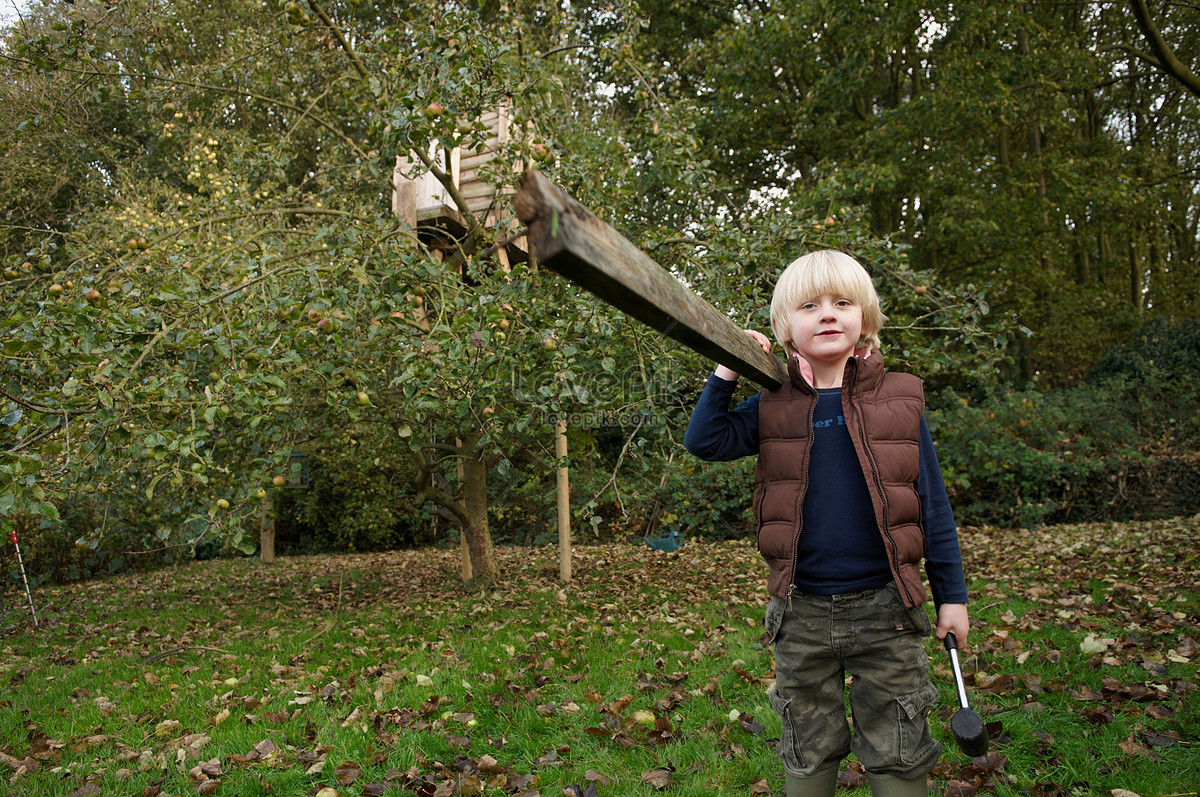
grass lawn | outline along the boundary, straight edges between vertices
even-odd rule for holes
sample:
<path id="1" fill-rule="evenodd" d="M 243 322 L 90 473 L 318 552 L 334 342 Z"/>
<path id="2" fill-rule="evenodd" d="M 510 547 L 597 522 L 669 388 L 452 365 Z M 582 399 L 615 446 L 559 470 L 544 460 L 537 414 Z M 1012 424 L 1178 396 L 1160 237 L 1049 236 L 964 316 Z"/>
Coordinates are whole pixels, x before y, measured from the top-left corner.
<path id="1" fill-rule="evenodd" d="M 34 592 L 42 628 L 29 625 L 17 584 L 6 584 L 0 679 L 0 771 L 10 792 L 31 795 L 542 795 L 741 795 L 782 793 L 782 765 L 774 750 L 780 727 L 766 696 L 773 665 L 762 631 L 765 574 L 751 543 L 689 544 L 667 555 L 636 544 L 580 546 L 575 552 L 573 583 L 559 583 L 554 549 L 501 549 L 504 583 L 486 588 L 457 581 L 457 550 L 286 558 L 267 568 L 252 560 L 224 560 Z M 1200 783 L 1200 682 L 1200 518 L 1158 522 L 1060 527 L 1038 530 L 963 529 L 973 626 L 963 657 L 971 696 L 994 738 L 989 759 L 970 761 L 956 749 L 946 726 L 956 699 L 946 656 L 933 639 L 928 643 L 943 704 L 931 723 L 946 752 L 931 777 L 932 793 L 966 795 L 1195 794 Z M 867 796 L 856 762 L 847 761 L 839 794 Z"/>

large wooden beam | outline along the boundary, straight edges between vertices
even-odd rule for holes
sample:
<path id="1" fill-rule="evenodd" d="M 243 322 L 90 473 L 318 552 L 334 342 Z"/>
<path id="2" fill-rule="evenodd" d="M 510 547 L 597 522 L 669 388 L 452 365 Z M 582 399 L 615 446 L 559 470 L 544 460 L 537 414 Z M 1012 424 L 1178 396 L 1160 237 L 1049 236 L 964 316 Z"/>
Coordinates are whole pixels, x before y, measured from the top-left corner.
<path id="1" fill-rule="evenodd" d="M 763 352 L 738 326 L 618 233 L 534 169 L 522 175 L 520 191 L 513 197 L 517 214 L 528 227 L 528 240 L 541 263 L 621 310 L 697 352 L 766 387 L 774 389 L 788 380 L 785 362 Z"/>

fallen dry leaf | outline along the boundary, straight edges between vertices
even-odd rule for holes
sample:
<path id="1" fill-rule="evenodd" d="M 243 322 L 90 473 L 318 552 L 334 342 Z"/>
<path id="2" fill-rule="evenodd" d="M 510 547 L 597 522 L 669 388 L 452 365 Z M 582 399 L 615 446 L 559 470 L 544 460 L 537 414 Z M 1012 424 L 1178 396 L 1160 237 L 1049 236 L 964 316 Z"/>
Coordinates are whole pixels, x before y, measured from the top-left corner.
<path id="1" fill-rule="evenodd" d="M 977 793 L 977 787 L 974 783 L 960 780 L 952 780 L 947 783 L 945 790 L 946 797 L 974 797 Z"/>
<path id="2" fill-rule="evenodd" d="M 155 735 L 161 738 L 167 738 L 176 735 L 182 728 L 182 724 L 176 720 L 172 719 L 162 721 L 156 725 L 154 731 Z"/>
<path id="3" fill-rule="evenodd" d="M 838 786 L 842 788 L 853 788 L 866 785 L 867 781 L 865 771 L 859 767 L 852 767 L 848 769 L 839 771 L 837 781 Z"/>
<path id="4" fill-rule="evenodd" d="M 655 769 L 643 772 L 641 776 L 642 783 L 648 785 L 657 790 L 664 790 L 671 786 L 672 781 L 671 772 L 661 769 Z"/>
<path id="5" fill-rule="evenodd" d="M 279 748 L 273 740 L 268 738 L 261 741 L 253 747 L 253 752 L 256 760 L 263 760 L 279 752 Z"/>
<path id="6" fill-rule="evenodd" d="M 334 778 L 340 786 L 348 786 L 353 784 L 362 774 L 361 769 L 357 763 L 348 761 L 340 765 L 334 772 Z"/>

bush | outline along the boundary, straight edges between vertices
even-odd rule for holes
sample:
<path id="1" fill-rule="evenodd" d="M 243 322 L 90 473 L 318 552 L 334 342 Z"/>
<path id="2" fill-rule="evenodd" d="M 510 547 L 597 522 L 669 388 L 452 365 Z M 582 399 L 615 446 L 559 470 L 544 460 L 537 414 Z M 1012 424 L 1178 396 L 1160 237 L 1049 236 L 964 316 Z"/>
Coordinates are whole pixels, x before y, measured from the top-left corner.
<path id="1" fill-rule="evenodd" d="M 669 471 L 666 485 L 657 493 L 666 511 L 658 531 L 677 529 L 686 536 L 713 541 L 755 537 L 755 527 L 751 505 L 753 497 L 755 458 L 745 458 L 732 462 L 701 462 L 689 457 L 687 464 Z"/>
<path id="2" fill-rule="evenodd" d="M 344 455 L 328 458 L 314 456 L 311 465 L 311 485 L 305 490 L 281 490 L 276 497 L 275 546 L 279 555 L 356 551 L 379 551 L 433 544 L 449 525 L 448 521 L 435 519 L 433 507 L 427 504 L 412 512 L 413 494 L 410 475 L 402 469 L 403 457 L 374 456 L 364 452 L 360 456 Z"/>
<path id="3" fill-rule="evenodd" d="M 1200 404 L 1200 324 L 1190 322 L 1174 327 L 1159 323 L 1148 325 L 1123 346 L 1102 357 L 1091 382 L 1073 388 L 1048 391 L 1029 389 L 997 393 L 974 406 L 947 390 L 940 398 L 941 409 L 927 413 L 958 520 L 963 523 L 1026 526 L 1065 522 L 1147 519 L 1193 514 L 1200 511 L 1200 421 L 1194 409 Z"/>
<path id="4" fill-rule="evenodd" d="M 1089 377 L 1095 383 L 1121 374 L 1136 380 L 1163 378 L 1172 379 L 1195 380 L 1200 362 L 1200 320 L 1188 320 L 1173 324 L 1165 320 L 1159 319 L 1148 322 L 1136 331 L 1124 344 L 1114 347 L 1096 362 Z"/>
<path id="5" fill-rule="evenodd" d="M 13 519 L 30 588 L 51 584 L 63 584 L 129 572 L 149 570 L 190 559 L 193 554 L 189 546 L 164 547 L 150 523 L 110 522 L 104 535 L 90 535 L 91 531 L 105 524 L 105 508 L 93 500 L 85 499 L 66 503 L 59 507 L 60 519 L 19 515 Z M 4 573 L 6 589 L 13 584 L 22 589 L 15 548 L 6 534 L 0 542 L 0 566 Z M 91 539 L 91 545 L 76 545 L 77 540 L 86 535 Z"/>

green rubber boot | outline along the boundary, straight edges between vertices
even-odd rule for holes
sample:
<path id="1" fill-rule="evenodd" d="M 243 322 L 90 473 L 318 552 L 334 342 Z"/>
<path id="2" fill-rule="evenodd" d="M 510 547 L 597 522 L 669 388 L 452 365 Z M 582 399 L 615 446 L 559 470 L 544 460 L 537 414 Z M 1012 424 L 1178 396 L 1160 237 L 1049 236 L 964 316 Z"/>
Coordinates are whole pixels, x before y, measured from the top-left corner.
<path id="1" fill-rule="evenodd" d="M 867 778 L 873 797 L 927 797 L 928 791 L 926 776 L 922 775 L 916 778 L 910 779 L 901 778 L 897 776 L 867 773 Z"/>
<path id="2" fill-rule="evenodd" d="M 801 776 L 786 772 L 786 797 L 833 797 L 837 786 L 838 766 L 834 766 L 807 776 Z"/>

